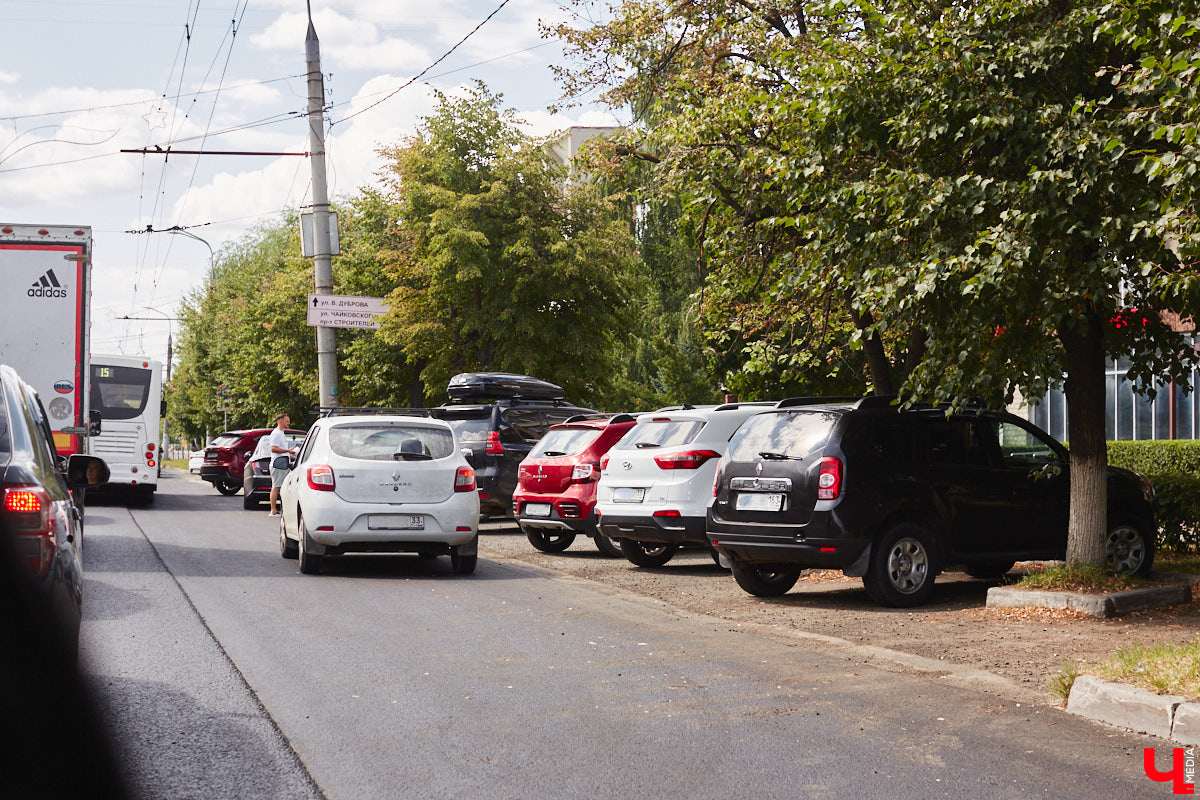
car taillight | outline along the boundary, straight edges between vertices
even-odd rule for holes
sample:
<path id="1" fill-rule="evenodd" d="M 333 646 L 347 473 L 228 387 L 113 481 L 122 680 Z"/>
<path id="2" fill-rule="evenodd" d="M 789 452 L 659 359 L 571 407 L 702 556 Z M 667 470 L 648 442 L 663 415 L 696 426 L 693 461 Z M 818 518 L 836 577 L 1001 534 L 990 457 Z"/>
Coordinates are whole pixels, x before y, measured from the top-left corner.
<path id="1" fill-rule="evenodd" d="M 145 447 L 145 459 L 148 467 L 154 467 L 156 462 L 154 458 L 155 450 L 155 443 L 147 443 Z"/>
<path id="2" fill-rule="evenodd" d="M 600 472 L 599 464 L 589 463 L 575 465 L 572 470 L 571 479 L 571 483 L 584 483 L 598 480 Z"/>
<path id="3" fill-rule="evenodd" d="M 666 509 L 662 510 L 655 510 L 651 516 L 663 518 L 677 518 L 681 517 L 681 512 L 673 509 Z"/>
<path id="4" fill-rule="evenodd" d="M 41 578 L 48 574 L 56 548 L 55 536 L 56 524 L 49 496 L 43 488 L 35 486 L 5 487 L 3 501 L 7 524 L 13 535 L 13 544 L 26 570 L 35 577 Z"/>
<path id="5" fill-rule="evenodd" d="M 840 496 L 842 481 L 842 462 L 836 457 L 826 456 L 820 461 L 818 479 L 818 499 L 835 499 Z"/>
<path id="6" fill-rule="evenodd" d="M 606 455 L 600 460 L 600 469 L 602 472 L 607 469 L 609 463 L 610 457 Z"/>
<path id="7" fill-rule="evenodd" d="M 471 467 L 467 467 L 459 466 L 456 471 L 454 486 L 454 492 L 470 492 L 476 490 L 475 473 Z"/>
<path id="8" fill-rule="evenodd" d="M 323 465 L 320 464 L 309 467 L 306 474 L 308 488 L 319 491 L 333 491 L 335 488 L 335 480 L 332 468 L 328 465 Z"/>
<path id="9" fill-rule="evenodd" d="M 714 483 L 712 489 L 712 493 L 713 497 L 717 497 L 719 492 L 719 487 L 723 468 L 726 460 L 724 454 L 718 462 L 714 478 Z"/>
<path id="10" fill-rule="evenodd" d="M 720 457 L 720 453 L 710 450 L 694 450 L 655 457 L 654 462 L 662 469 L 696 469 L 710 459 Z"/>
<path id="11" fill-rule="evenodd" d="M 500 441 L 500 436 L 498 431 L 490 431 L 487 435 L 485 453 L 490 454 L 502 455 L 504 451 L 503 447 Z"/>

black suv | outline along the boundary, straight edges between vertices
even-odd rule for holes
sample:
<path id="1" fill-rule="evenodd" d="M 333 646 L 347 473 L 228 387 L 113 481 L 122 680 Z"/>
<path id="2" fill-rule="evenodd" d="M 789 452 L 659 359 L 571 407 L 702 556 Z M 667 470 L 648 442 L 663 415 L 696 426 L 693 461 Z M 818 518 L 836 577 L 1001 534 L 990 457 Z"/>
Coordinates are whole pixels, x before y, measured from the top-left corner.
<path id="1" fill-rule="evenodd" d="M 469 462 L 476 472 L 481 515 L 512 516 L 512 498 L 517 485 L 519 464 L 551 426 L 565 421 L 572 416 L 597 413 L 592 409 L 582 408 L 563 401 L 564 390 L 557 385 L 529 376 L 504 373 L 464 373 L 452 377 L 447 389 L 452 401 L 430 410 L 433 416 L 450 423 Z"/>
<path id="2" fill-rule="evenodd" d="M 750 418 L 735 435 L 719 471 L 706 524 L 709 541 L 731 565 L 738 584 L 750 594 L 775 597 L 789 591 L 805 568 L 842 569 L 847 576 L 861 577 L 870 597 L 881 604 L 906 608 L 928 600 L 936 575 L 949 565 L 962 565 L 974 577 L 1000 577 L 1018 561 L 1065 558 L 1069 511 L 1068 454 L 1064 447 L 1028 422 L 1007 413 L 970 409 L 948 415 L 945 407 L 918 406 L 900 412 L 890 397 L 783 400 L 772 410 Z M 1148 480 L 1128 470 L 1108 468 L 1108 567 L 1118 572 L 1144 574 L 1152 567 L 1156 527 L 1153 489 Z"/>

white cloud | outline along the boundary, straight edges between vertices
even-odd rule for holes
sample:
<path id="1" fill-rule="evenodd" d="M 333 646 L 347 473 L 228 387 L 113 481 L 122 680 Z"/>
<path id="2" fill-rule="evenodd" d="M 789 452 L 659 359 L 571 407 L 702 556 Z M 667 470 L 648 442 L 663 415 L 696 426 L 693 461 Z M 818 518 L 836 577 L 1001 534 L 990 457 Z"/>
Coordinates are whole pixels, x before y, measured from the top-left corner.
<path id="1" fill-rule="evenodd" d="M 4 71 L 0 71 L 0 84 L 16 84 L 21 78 L 19 73 Z"/>
<path id="2" fill-rule="evenodd" d="M 335 73 L 338 69 L 365 70 L 418 71 L 429 63 L 430 55 L 423 46 L 395 37 L 381 38 L 376 22 L 360 19 L 352 19 L 332 10 L 314 12 L 314 25 L 320 44 L 322 70 Z M 262 33 L 251 37 L 252 44 L 266 50 L 302 51 L 308 19 L 303 14 L 287 13 L 282 15 Z"/>

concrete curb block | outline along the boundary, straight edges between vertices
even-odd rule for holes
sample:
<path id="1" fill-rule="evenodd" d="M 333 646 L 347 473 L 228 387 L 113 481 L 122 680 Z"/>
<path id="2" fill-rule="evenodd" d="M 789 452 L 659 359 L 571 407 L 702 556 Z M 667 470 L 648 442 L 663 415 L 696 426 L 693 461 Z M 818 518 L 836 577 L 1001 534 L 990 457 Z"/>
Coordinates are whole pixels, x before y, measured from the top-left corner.
<path id="1" fill-rule="evenodd" d="M 1038 607 L 1075 610 L 1099 618 L 1107 618 L 1144 610 L 1184 604 L 1191 601 L 1191 585 L 1181 583 L 1172 586 L 1150 587 L 1105 594 L 1090 594 L 1022 589 L 1000 586 L 990 588 L 987 593 L 986 606 L 1003 608 Z"/>
<path id="2" fill-rule="evenodd" d="M 1189 702 L 1183 697 L 1157 694 L 1146 689 L 1102 680 L 1091 675 L 1081 675 L 1074 682 L 1067 703 L 1067 711 L 1094 720 L 1146 733 L 1187 745 L 1200 745 L 1200 702 Z"/>

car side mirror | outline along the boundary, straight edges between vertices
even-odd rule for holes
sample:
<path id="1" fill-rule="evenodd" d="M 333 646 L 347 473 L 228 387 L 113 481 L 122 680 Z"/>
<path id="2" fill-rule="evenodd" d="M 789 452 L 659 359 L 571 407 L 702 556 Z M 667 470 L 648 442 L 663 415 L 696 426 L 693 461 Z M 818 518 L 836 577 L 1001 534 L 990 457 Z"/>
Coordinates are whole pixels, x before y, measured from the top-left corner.
<path id="1" fill-rule="evenodd" d="M 110 480 L 111 474 L 106 462 L 99 457 L 81 454 L 72 454 L 67 461 L 67 484 L 73 488 L 102 485 Z"/>
<path id="2" fill-rule="evenodd" d="M 91 409 L 89 412 L 88 436 L 95 436 L 100 435 L 102 418 L 101 412 L 97 409 Z"/>

